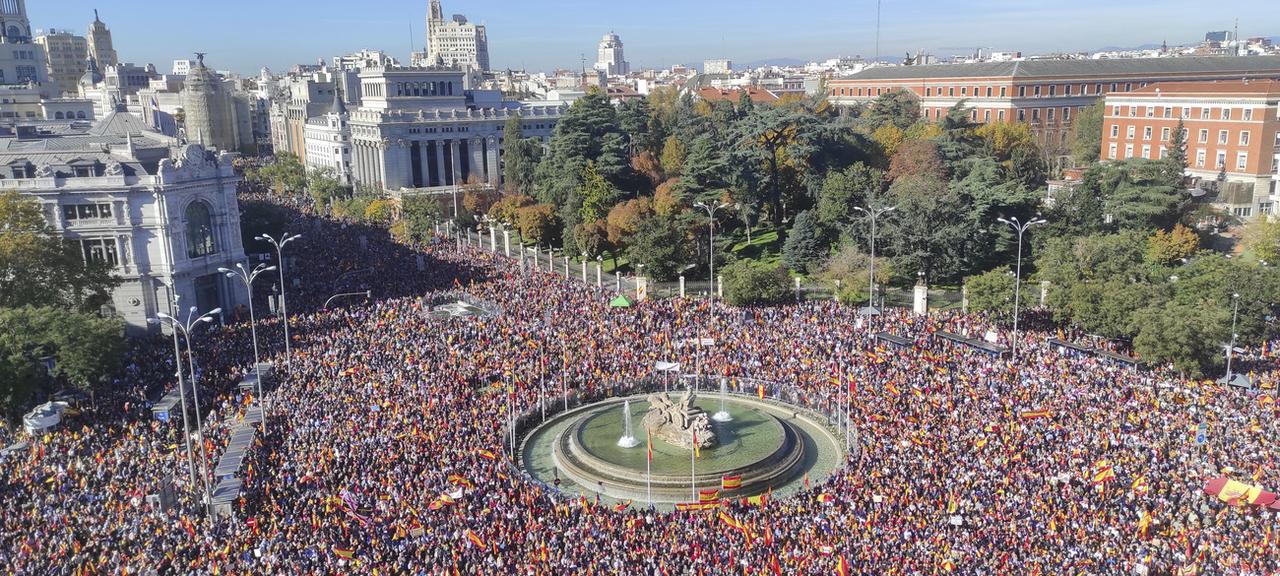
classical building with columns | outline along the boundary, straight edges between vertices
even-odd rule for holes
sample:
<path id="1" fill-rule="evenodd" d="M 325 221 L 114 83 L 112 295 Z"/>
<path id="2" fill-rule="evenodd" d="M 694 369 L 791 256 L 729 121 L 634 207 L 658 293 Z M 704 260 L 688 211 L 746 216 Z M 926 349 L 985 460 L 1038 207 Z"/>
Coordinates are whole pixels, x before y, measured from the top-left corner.
<path id="1" fill-rule="evenodd" d="M 118 109 L 88 128 L 65 124 L 24 125 L 0 128 L 0 189 L 13 190 L 38 202 L 51 229 L 78 247 L 85 260 L 107 262 L 121 283 L 113 290 L 111 308 L 123 318 L 132 334 L 151 330 L 146 320 L 159 312 L 173 313 L 175 295 L 184 309 L 195 305 L 202 313 L 219 307 L 229 313 L 247 300 L 243 288 L 216 271 L 245 260 L 240 231 L 240 218 L 236 190 L 239 179 L 232 169 L 232 155 L 207 149 L 197 144 L 181 145 L 179 141 L 154 131 L 130 113 Z"/>
<path id="2" fill-rule="evenodd" d="M 377 68 L 363 70 L 360 75 L 362 105 L 350 114 L 352 176 L 355 183 L 391 192 L 451 187 L 473 181 L 501 186 L 503 131 L 508 118 L 521 116 L 523 137 L 548 141 L 556 124 L 566 108 L 562 102 L 525 102 L 503 101 L 498 91 L 464 89 L 465 72 L 451 67 L 425 68 Z"/>

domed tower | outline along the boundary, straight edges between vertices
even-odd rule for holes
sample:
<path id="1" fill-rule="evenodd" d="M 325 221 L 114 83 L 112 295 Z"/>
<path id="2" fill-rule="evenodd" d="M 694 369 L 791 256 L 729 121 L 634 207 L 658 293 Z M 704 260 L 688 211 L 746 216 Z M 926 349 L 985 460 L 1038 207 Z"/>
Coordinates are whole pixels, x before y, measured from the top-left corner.
<path id="1" fill-rule="evenodd" d="M 197 143 L 207 148 L 211 147 L 229 151 L 237 151 L 237 142 L 234 125 L 231 99 L 220 78 L 203 64 L 204 53 L 197 53 L 197 62 L 186 78 L 181 96 L 185 119 L 184 123 L 187 142 Z"/>

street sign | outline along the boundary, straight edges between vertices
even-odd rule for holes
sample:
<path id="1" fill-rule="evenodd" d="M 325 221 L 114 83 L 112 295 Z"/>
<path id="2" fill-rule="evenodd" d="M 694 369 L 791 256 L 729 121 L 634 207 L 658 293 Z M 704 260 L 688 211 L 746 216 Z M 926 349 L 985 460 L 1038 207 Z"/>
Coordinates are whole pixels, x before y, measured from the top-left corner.
<path id="1" fill-rule="evenodd" d="M 1207 440 L 1207 423 L 1201 422 L 1198 427 L 1196 434 L 1196 442 L 1201 445 L 1205 444 Z"/>

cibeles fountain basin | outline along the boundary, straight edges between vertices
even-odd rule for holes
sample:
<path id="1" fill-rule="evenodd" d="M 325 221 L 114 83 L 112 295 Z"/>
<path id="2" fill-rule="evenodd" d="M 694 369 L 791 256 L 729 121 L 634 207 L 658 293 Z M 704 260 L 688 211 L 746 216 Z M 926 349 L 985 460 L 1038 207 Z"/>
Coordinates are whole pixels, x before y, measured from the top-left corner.
<path id="1" fill-rule="evenodd" d="M 722 498 L 741 498 L 776 490 L 794 491 L 806 474 L 816 483 L 831 473 L 843 458 L 843 446 L 819 421 L 819 416 L 793 407 L 743 396 L 696 398 L 661 394 L 606 400 L 561 415 L 530 432 L 523 442 L 521 465 L 539 481 L 570 493 L 597 494 L 613 499 L 672 504 L 692 501 L 697 491 L 721 488 L 725 476 L 741 478 L 740 488 L 721 491 Z M 654 414 L 665 410 L 673 421 L 686 410 L 701 431 L 699 457 L 692 463 L 691 435 L 681 430 L 653 430 L 660 418 Z M 731 412 L 732 421 L 718 422 L 705 414 L 711 410 Z M 636 447 L 626 447 L 620 439 L 636 439 Z M 627 434 L 627 415 L 632 420 L 631 434 Z M 704 436 L 708 430 L 713 435 L 711 442 Z M 647 460 L 652 445 L 652 462 Z"/>

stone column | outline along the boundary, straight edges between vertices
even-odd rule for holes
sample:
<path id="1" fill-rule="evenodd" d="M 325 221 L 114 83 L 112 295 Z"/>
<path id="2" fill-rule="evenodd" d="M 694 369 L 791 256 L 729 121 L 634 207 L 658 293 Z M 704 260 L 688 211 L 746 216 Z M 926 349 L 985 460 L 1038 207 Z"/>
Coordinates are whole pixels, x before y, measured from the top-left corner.
<path id="1" fill-rule="evenodd" d="M 962 313 L 967 313 L 969 305 L 969 293 L 967 285 L 962 286 L 961 294 L 962 298 L 961 303 Z"/>
<path id="2" fill-rule="evenodd" d="M 1050 281 L 1040 281 L 1040 296 L 1039 298 L 1040 306 L 1043 307 L 1047 305 L 1047 301 L 1050 284 Z"/>
<path id="3" fill-rule="evenodd" d="M 489 226 L 490 246 L 492 252 L 497 253 L 496 238 L 496 228 L 491 225 Z"/>
<path id="4" fill-rule="evenodd" d="M 717 296 L 723 300 L 723 275 L 717 275 Z"/>
<path id="5" fill-rule="evenodd" d="M 490 137 L 488 140 L 488 156 L 486 165 L 488 166 L 488 182 L 496 188 L 501 186 L 502 169 L 500 159 L 500 145 L 497 137 Z"/>
<path id="6" fill-rule="evenodd" d="M 460 179 L 462 175 L 461 168 L 461 147 L 458 140 L 450 140 L 449 144 L 451 148 L 451 171 L 453 183 L 459 186 L 466 183 Z"/>
<path id="7" fill-rule="evenodd" d="M 598 288 L 602 288 L 602 263 L 597 261 L 597 267 L 596 280 Z"/>
<path id="8" fill-rule="evenodd" d="M 470 171 L 472 176 L 478 181 L 485 182 L 486 178 L 484 170 L 484 147 L 483 139 L 479 138 L 474 138 L 469 142 L 470 164 Z"/>
<path id="9" fill-rule="evenodd" d="M 510 232 L 504 228 L 503 230 L 504 246 L 504 251 L 505 255 L 509 258 L 511 256 L 510 251 L 511 253 L 510 236 Z"/>
<path id="10" fill-rule="evenodd" d="M 437 160 L 436 165 L 437 166 L 436 175 L 438 180 L 439 186 L 444 186 L 448 185 L 448 178 L 449 170 L 445 167 L 444 156 L 444 148 L 446 141 L 445 140 L 434 140 L 435 155 Z"/>
<path id="11" fill-rule="evenodd" d="M 684 299 L 685 296 L 685 278 L 682 274 L 679 277 L 679 296 Z"/>
<path id="12" fill-rule="evenodd" d="M 564 272 L 566 279 L 570 279 L 569 266 L 569 259 L 568 255 L 563 257 L 564 267 Z"/>
<path id="13" fill-rule="evenodd" d="M 428 146 L 429 142 L 425 140 L 418 140 L 419 150 L 419 160 L 423 187 L 427 188 L 431 187 L 430 161 Z"/>
<path id="14" fill-rule="evenodd" d="M 584 283 L 588 282 L 587 273 L 587 264 L 584 259 L 581 264 L 582 280 Z"/>

